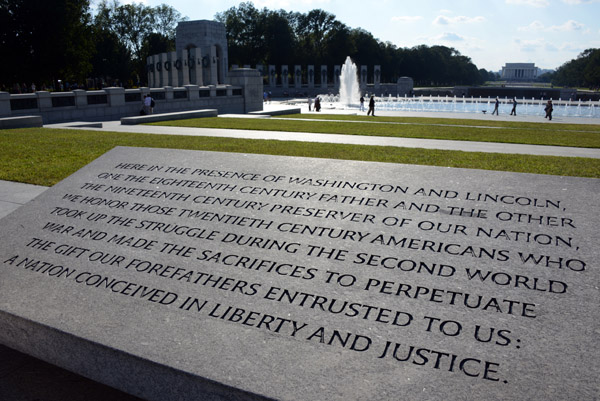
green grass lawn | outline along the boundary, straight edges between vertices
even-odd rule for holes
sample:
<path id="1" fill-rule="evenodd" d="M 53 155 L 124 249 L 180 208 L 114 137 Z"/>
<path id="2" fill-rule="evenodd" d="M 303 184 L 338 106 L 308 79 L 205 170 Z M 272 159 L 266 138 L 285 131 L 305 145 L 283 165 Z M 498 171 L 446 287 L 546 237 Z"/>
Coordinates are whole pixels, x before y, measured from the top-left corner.
<path id="1" fill-rule="evenodd" d="M 427 117 L 402 117 L 378 116 L 375 118 L 364 115 L 323 114 L 310 113 L 312 114 L 294 114 L 278 116 L 276 118 L 319 120 L 323 119 L 335 121 L 352 121 L 377 122 L 423 125 L 462 126 L 512 128 L 522 130 L 532 129 L 540 131 L 548 130 L 555 131 L 583 131 L 600 133 L 600 126 L 592 124 L 570 124 L 551 122 L 531 122 L 488 120 L 474 119 L 443 118 Z"/>
<path id="2" fill-rule="evenodd" d="M 544 174 L 600 178 L 600 159 L 515 155 L 371 146 L 348 145 L 269 140 L 248 140 L 244 139 L 125 133 L 37 128 L 0 130 L 0 179 L 42 185 L 52 185 L 68 176 L 115 146 L 127 146 L 184 149 L 310 157 L 455 167 Z"/>
<path id="3" fill-rule="evenodd" d="M 371 136 L 398 137 L 489 142 L 600 148 L 600 125 L 586 125 L 543 123 L 529 123 L 452 119 L 426 118 L 376 117 L 337 115 L 295 114 L 278 118 L 257 119 L 239 118 L 204 118 L 159 122 L 151 125 L 211 128 L 260 130 L 291 132 L 306 132 Z"/>

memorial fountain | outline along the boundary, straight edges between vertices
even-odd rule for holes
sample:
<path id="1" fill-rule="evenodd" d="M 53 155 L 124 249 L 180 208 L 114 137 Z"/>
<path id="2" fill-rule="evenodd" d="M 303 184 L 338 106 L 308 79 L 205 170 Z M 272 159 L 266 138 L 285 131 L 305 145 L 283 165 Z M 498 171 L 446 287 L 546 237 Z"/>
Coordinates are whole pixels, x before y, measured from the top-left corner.
<path id="1" fill-rule="evenodd" d="M 376 96 L 376 109 L 380 111 L 432 112 L 469 113 L 492 113 L 495 98 L 445 96 L 401 96 L 383 95 L 379 96 L 375 93 L 370 93 Z M 358 110 L 361 91 L 358 75 L 358 68 L 349 55 L 342 66 L 339 81 L 339 94 L 319 94 L 322 104 L 328 104 L 330 108 L 341 109 Z M 600 117 L 600 101 L 586 101 L 567 99 L 552 99 L 554 104 L 554 116 L 563 117 L 587 117 L 596 118 Z M 545 115 L 544 108 L 548 99 L 522 98 L 517 99 L 517 115 Z M 509 114 L 512 107 L 512 98 L 505 97 L 500 99 L 500 114 Z"/>
<path id="2" fill-rule="evenodd" d="M 352 61 L 350 57 L 348 56 L 341 68 L 339 98 L 338 102 L 342 105 L 347 106 L 354 106 L 358 105 L 361 94 L 358 78 L 358 73 L 356 64 Z"/>

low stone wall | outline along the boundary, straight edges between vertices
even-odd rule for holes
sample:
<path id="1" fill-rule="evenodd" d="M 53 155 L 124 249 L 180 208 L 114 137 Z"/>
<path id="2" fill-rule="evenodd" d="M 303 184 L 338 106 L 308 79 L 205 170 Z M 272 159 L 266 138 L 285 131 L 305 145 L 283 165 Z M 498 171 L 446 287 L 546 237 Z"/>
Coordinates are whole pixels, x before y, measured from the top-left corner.
<path id="1" fill-rule="evenodd" d="M 211 117 L 218 117 L 218 111 L 213 109 L 209 109 L 207 110 L 200 110 L 179 112 L 155 114 L 126 117 L 120 118 L 121 125 L 134 125 L 154 122 L 196 118 Z"/>
<path id="2" fill-rule="evenodd" d="M 43 125 L 42 118 L 39 116 L 22 116 L 18 117 L 10 117 L 0 118 L 0 129 L 28 128 L 35 127 L 42 127 Z"/>
<path id="3" fill-rule="evenodd" d="M 233 74 L 232 85 L 216 85 L 207 86 L 187 85 L 180 87 L 125 89 L 117 87 L 94 91 L 75 90 L 71 92 L 51 92 L 41 91 L 30 94 L 20 94 L 12 95 L 6 92 L 0 92 L 0 118 L 33 115 L 41 116 L 45 124 L 72 121 L 96 121 L 115 120 L 124 117 L 140 115 L 144 95 L 149 94 L 155 99 L 155 113 L 166 113 L 180 111 L 206 109 L 216 109 L 220 115 L 234 113 L 240 114 L 262 110 L 262 83 L 257 71 L 241 69 Z"/>

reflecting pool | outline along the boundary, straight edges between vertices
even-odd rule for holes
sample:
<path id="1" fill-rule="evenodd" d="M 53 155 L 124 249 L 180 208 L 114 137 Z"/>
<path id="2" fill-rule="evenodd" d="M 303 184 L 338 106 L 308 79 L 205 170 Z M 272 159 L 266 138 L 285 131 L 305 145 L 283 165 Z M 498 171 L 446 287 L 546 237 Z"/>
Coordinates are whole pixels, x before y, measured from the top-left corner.
<path id="1" fill-rule="evenodd" d="M 490 113 L 494 110 L 495 98 L 485 98 L 438 96 L 404 97 L 376 97 L 376 109 L 382 111 L 442 112 L 463 113 Z M 575 101 L 558 99 L 553 101 L 553 117 L 579 117 L 600 118 L 600 101 Z M 517 100 L 518 104 L 516 110 L 517 115 L 538 116 L 544 116 L 547 99 L 528 99 L 522 98 Z M 512 107 L 512 98 L 501 98 L 499 109 L 499 114 L 510 114 Z M 338 95 L 320 95 L 322 102 L 337 103 Z M 359 109 L 359 104 L 340 105 L 336 107 L 342 108 Z M 365 97 L 365 103 L 369 100 Z"/>

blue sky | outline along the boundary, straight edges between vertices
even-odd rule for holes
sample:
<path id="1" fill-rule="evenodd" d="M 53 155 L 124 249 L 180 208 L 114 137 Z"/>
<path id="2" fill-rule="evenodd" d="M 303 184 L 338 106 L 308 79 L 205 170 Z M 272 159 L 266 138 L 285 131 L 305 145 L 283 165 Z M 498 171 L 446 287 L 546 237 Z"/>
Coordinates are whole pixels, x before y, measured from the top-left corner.
<path id="1" fill-rule="evenodd" d="M 553 69 L 574 58 L 587 48 L 600 48 L 600 0 L 412 0 L 408 1 L 376 0 L 253 0 L 256 8 L 282 9 L 304 13 L 313 9 L 322 9 L 335 15 L 337 19 L 352 28 L 362 28 L 370 32 L 379 40 L 392 43 L 399 47 L 411 47 L 422 44 L 452 46 L 471 59 L 478 67 L 497 72 L 506 62 L 533 62 L 540 68 Z M 222 0 L 143 0 L 144 4 L 151 6 L 167 3 L 192 20 L 214 18 L 215 14 L 239 5 L 240 1 Z M 121 0 L 122 4 L 133 0 Z"/>

